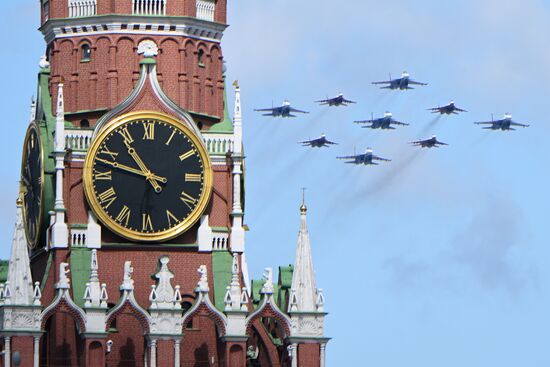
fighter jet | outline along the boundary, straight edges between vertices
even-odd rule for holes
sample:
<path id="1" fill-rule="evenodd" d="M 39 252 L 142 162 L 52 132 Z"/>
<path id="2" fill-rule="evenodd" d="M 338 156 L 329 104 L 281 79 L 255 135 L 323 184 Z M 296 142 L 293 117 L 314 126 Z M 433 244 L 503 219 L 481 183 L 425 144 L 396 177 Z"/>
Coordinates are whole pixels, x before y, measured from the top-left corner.
<path id="1" fill-rule="evenodd" d="M 377 85 L 387 85 L 380 88 L 383 89 L 388 89 L 395 90 L 397 89 L 402 90 L 415 89 L 408 85 L 417 85 L 424 86 L 428 84 L 426 83 L 418 82 L 410 79 L 410 74 L 406 71 L 402 73 L 400 78 L 396 79 L 392 79 L 390 73 L 390 80 L 386 81 L 373 82 L 372 84 Z"/>
<path id="2" fill-rule="evenodd" d="M 325 134 L 322 134 L 319 138 L 300 142 L 298 143 L 303 145 L 301 146 L 309 146 L 315 148 L 325 147 L 329 147 L 331 145 L 337 145 L 337 143 L 327 140 Z"/>
<path id="3" fill-rule="evenodd" d="M 412 145 L 421 147 L 422 148 L 430 148 L 434 147 L 439 148 L 440 145 L 448 145 L 448 144 L 441 142 L 436 139 L 436 135 L 431 135 L 433 136 L 429 139 L 416 141 L 411 142 Z"/>
<path id="4" fill-rule="evenodd" d="M 371 120 L 365 120 L 353 121 L 356 123 L 363 124 L 367 123 L 371 124 L 367 126 L 362 126 L 362 128 L 383 129 L 396 129 L 391 125 L 397 125 L 406 126 L 410 125 L 408 123 L 404 123 L 393 119 L 393 114 L 390 112 L 385 112 L 384 117 L 374 119 L 371 114 Z"/>
<path id="5" fill-rule="evenodd" d="M 261 109 L 256 109 L 253 111 L 266 112 L 270 112 L 261 115 L 265 116 L 280 117 L 286 118 L 284 117 L 297 117 L 291 113 L 302 113 L 307 114 L 309 112 L 296 109 L 291 107 L 291 103 L 286 99 L 280 107 L 276 107 Z"/>
<path id="6" fill-rule="evenodd" d="M 500 130 L 504 131 L 509 130 L 517 130 L 511 126 L 529 127 L 529 125 L 515 122 L 512 120 L 512 115 L 507 113 L 506 113 L 502 119 L 498 120 L 493 120 L 489 122 L 474 122 L 478 125 L 483 125 L 485 124 L 490 126 L 483 127 L 483 129 Z"/>
<path id="7" fill-rule="evenodd" d="M 440 107 L 429 108 L 428 110 L 433 112 L 431 113 L 440 113 L 441 115 L 446 114 L 448 115 L 453 114 L 457 114 L 460 112 L 467 112 L 466 110 L 458 108 L 455 104 L 454 101 L 450 101 L 447 105 Z"/>
<path id="8" fill-rule="evenodd" d="M 343 93 L 339 93 L 336 97 L 330 98 L 324 99 L 326 100 L 321 100 L 315 101 L 315 103 L 319 103 L 321 105 L 336 106 L 346 106 L 349 104 L 355 104 L 356 102 L 349 100 L 345 99 L 343 95 Z"/>
<path id="9" fill-rule="evenodd" d="M 336 157 L 339 159 L 348 160 L 344 163 L 359 165 L 379 165 L 374 161 L 384 161 L 388 162 L 392 160 L 379 157 L 374 155 L 371 148 L 367 148 L 365 153 L 356 155 L 356 154 L 350 156 L 346 156 Z"/>

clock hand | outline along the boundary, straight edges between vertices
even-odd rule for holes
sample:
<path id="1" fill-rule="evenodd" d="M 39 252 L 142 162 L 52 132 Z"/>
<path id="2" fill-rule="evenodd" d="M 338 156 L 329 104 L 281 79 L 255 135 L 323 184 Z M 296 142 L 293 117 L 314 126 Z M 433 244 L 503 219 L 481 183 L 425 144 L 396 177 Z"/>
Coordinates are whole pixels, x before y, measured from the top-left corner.
<path id="1" fill-rule="evenodd" d="M 96 160 L 112 167 L 132 173 L 146 177 L 148 177 L 147 173 L 137 169 L 121 164 L 116 162 L 112 162 L 101 158 L 96 158 Z M 158 176 L 151 173 L 150 175 L 149 175 L 152 180 L 158 181 L 163 183 L 167 183 L 167 178 Z"/>
<path id="2" fill-rule="evenodd" d="M 159 184 L 155 180 L 151 178 L 152 174 L 151 172 L 146 166 L 139 156 L 134 148 L 130 146 L 128 142 L 124 141 L 125 144 L 128 149 L 129 154 L 134 160 L 145 174 L 147 181 L 149 181 L 153 187 L 155 191 L 155 192 L 159 193 L 163 190 L 162 189 Z"/>

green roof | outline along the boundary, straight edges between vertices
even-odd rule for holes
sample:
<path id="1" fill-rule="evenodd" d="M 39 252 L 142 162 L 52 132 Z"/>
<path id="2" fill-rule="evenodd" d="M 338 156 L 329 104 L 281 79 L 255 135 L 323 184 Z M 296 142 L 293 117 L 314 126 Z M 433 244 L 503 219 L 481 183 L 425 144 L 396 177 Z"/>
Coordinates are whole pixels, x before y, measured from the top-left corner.
<path id="1" fill-rule="evenodd" d="M 72 248 L 70 253 L 71 273 L 71 282 L 73 290 L 73 300 L 78 306 L 83 307 L 84 305 L 84 296 L 86 285 L 90 277 L 91 267 L 91 251 L 86 248 Z"/>
<path id="2" fill-rule="evenodd" d="M 260 301 L 261 300 L 261 296 L 260 292 L 262 288 L 265 283 L 265 279 L 261 279 L 257 280 L 252 280 L 251 283 L 252 292 L 252 297 L 253 303 L 257 305 Z M 274 292 L 273 296 L 274 296 L 276 302 L 278 302 L 279 285 L 275 284 L 274 285 Z"/>
<path id="3" fill-rule="evenodd" d="M 279 280 L 278 282 L 282 289 L 283 288 L 290 288 L 292 283 L 293 269 L 293 265 L 289 265 L 287 266 L 280 266 L 279 269 Z"/>
<path id="4" fill-rule="evenodd" d="M 233 133 L 233 123 L 230 117 L 227 99 L 227 90 L 228 89 L 224 88 L 224 116 L 222 121 L 212 126 L 212 128 L 207 132 L 212 133 Z"/>
<path id="5" fill-rule="evenodd" d="M 228 251 L 216 251 L 212 253 L 212 264 L 214 280 L 214 304 L 219 310 L 223 311 L 225 307 L 224 299 L 226 291 L 226 287 L 230 284 L 232 276 L 232 254 Z"/>
<path id="6" fill-rule="evenodd" d="M 5 283 L 7 279 L 8 273 L 9 264 L 9 260 L 0 260 L 0 283 Z"/>

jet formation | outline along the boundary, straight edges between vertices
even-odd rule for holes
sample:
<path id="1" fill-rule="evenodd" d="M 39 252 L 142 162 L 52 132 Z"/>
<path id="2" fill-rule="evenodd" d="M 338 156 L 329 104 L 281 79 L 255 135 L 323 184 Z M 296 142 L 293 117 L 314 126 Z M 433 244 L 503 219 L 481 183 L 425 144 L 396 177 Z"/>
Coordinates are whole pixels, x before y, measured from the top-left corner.
<path id="1" fill-rule="evenodd" d="M 286 118 L 289 117 L 297 117 L 292 113 L 300 113 L 305 114 L 309 113 L 309 112 L 293 108 L 288 100 L 285 100 L 280 107 L 275 107 L 259 109 L 255 109 L 254 111 L 263 112 L 269 112 L 263 114 L 263 116 L 280 117 Z"/>
<path id="2" fill-rule="evenodd" d="M 336 106 L 346 106 L 350 104 L 354 104 L 357 102 L 345 99 L 343 93 L 339 93 L 336 97 L 330 98 L 324 99 L 326 100 L 321 100 L 315 101 L 315 103 L 319 103 L 321 105 Z"/>
<path id="3" fill-rule="evenodd" d="M 298 143 L 303 145 L 301 146 L 308 146 L 316 148 L 324 147 L 328 147 L 331 145 L 335 145 L 339 144 L 328 140 L 327 141 L 325 134 L 322 134 L 320 137 L 312 140 L 302 141 Z"/>
<path id="4" fill-rule="evenodd" d="M 511 126 L 522 127 L 529 127 L 529 125 L 515 122 L 512 119 L 512 115 L 508 113 L 504 115 L 503 119 L 484 122 L 475 122 L 475 124 L 480 125 L 492 125 L 483 127 L 483 129 L 498 130 L 506 131 L 507 130 L 516 130 Z"/>
<path id="5" fill-rule="evenodd" d="M 435 147 L 437 148 L 441 145 L 448 145 L 447 143 L 441 142 L 437 140 L 436 135 L 432 135 L 432 137 L 428 139 L 415 141 L 411 142 L 412 146 L 417 146 L 423 148 L 431 148 Z"/>
<path id="6" fill-rule="evenodd" d="M 442 115 L 446 114 L 447 115 L 455 114 L 459 114 L 459 112 L 467 112 L 466 110 L 458 108 L 455 104 L 454 101 L 450 101 L 447 105 L 440 107 L 429 108 L 428 110 L 433 112 L 431 113 L 438 113 Z"/>
<path id="7" fill-rule="evenodd" d="M 345 163 L 358 165 L 378 165 L 377 161 L 381 161 L 388 162 L 392 160 L 374 155 L 371 148 L 367 148 L 366 152 L 363 154 L 356 154 L 348 156 L 341 156 L 336 158 L 339 159 L 346 160 Z"/>
<path id="8" fill-rule="evenodd" d="M 389 80 L 385 81 L 372 82 L 372 84 L 377 85 L 385 85 L 380 89 L 401 90 L 406 90 L 415 89 L 409 86 L 412 85 L 424 86 L 428 85 L 427 83 L 419 82 L 410 79 L 410 74 L 406 71 L 402 73 L 400 78 L 394 79 L 391 78 L 391 73 Z"/>
<path id="9" fill-rule="evenodd" d="M 384 116 L 380 118 L 375 119 L 371 116 L 371 120 L 364 120 L 354 121 L 355 123 L 362 124 L 371 124 L 367 126 L 362 126 L 362 128 L 381 129 L 390 129 L 392 130 L 396 128 L 391 125 L 407 126 L 410 124 L 402 122 L 393 119 L 393 114 L 390 112 L 385 112 Z"/>
<path id="10" fill-rule="evenodd" d="M 409 123 L 402 122 L 394 119 L 392 112 L 386 112 L 382 117 L 376 118 L 371 113 L 371 119 L 353 121 L 357 124 L 363 124 L 362 128 L 389 130 L 395 130 L 397 126 L 409 126 Z M 414 89 L 410 85 L 427 86 L 427 83 L 419 82 L 411 79 L 409 73 L 403 72 L 400 78 L 392 79 L 390 74 L 389 80 L 372 82 L 375 85 L 382 85 L 381 89 L 400 90 L 398 91 Z M 364 154 L 355 154 L 347 156 L 336 156 L 337 159 L 345 160 L 345 163 L 357 165 L 378 165 L 378 162 L 389 162 L 392 160 L 374 155 L 372 148 L 367 148 Z M 482 129 L 507 131 L 510 130 L 515 130 L 515 127 L 529 127 L 529 125 L 516 122 L 512 120 L 512 116 L 506 113 L 502 119 L 480 122 L 473 122 L 477 125 L 485 125 Z M 281 106 L 261 109 L 255 109 L 255 111 L 264 112 L 263 116 L 288 118 L 289 117 L 297 117 L 297 113 L 307 114 L 309 112 L 293 108 L 288 100 L 285 100 Z M 313 101 L 320 105 L 333 107 L 344 106 L 348 106 L 357 102 L 345 98 L 342 92 L 335 96 L 336 97 Z M 428 108 L 431 113 L 442 115 L 457 115 L 464 112 L 468 112 L 467 110 L 457 107 L 454 101 L 450 101 L 449 103 L 443 106 Z M 315 148 L 328 147 L 339 144 L 327 139 L 324 133 L 318 138 L 298 142 L 301 146 Z M 448 146 L 449 144 L 438 140 L 435 134 L 431 138 L 422 140 L 412 141 L 410 143 L 413 147 L 425 148 L 438 148 L 441 146 Z"/>

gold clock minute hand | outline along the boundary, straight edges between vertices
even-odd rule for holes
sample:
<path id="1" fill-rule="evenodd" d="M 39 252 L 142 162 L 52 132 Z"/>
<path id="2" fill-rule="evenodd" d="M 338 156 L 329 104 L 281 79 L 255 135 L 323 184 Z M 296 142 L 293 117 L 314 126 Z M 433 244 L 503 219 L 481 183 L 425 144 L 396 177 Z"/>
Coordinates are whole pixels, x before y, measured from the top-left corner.
<path id="1" fill-rule="evenodd" d="M 100 158 L 96 158 L 96 160 L 103 163 L 113 167 L 119 169 L 132 173 L 146 177 L 148 177 L 147 173 L 137 169 L 121 164 L 117 162 L 113 162 Z M 161 177 L 151 173 L 149 175 L 152 180 L 158 181 L 163 183 L 167 183 L 167 179 L 165 177 Z"/>
<path id="2" fill-rule="evenodd" d="M 131 156 L 145 174 L 147 181 L 149 181 L 153 187 L 155 191 L 155 192 L 159 193 L 163 190 L 160 186 L 152 177 L 153 174 L 151 172 L 146 166 L 139 156 L 134 148 L 132 147 L 125 141 L 125 145 L 127 146 L 129 155 Z"/>

